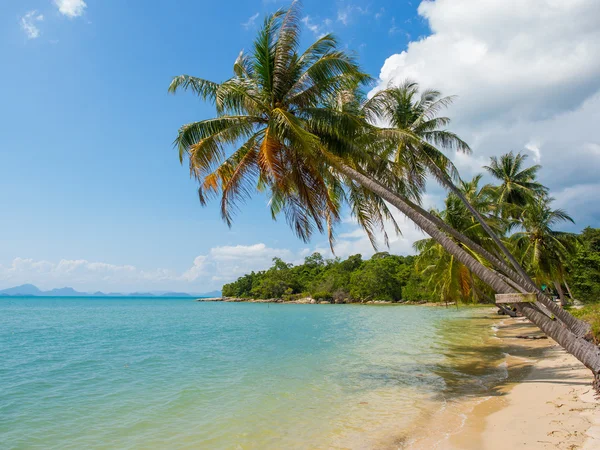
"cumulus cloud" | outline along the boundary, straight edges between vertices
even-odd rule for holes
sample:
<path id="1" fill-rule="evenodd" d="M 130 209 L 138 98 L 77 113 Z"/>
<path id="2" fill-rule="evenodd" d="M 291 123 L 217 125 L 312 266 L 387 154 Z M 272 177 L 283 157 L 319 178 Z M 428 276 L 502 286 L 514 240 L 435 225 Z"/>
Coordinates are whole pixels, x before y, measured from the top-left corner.
<path id="1" fill-rule="evenodd" d="M 262 243 L 251 245 L 223 246 L 211 248 L 207 254 L 197 256 L 190 267 L 182 272 L 162 268 L 144 270 L 131 265 L 119 265 L 100 262 L 94 262 L 83 259 L 71 260 L 49 261 L 18 257 L 6 266 L 0 265 L 0 287 L 8 287 L 25 283 L 31 283 L 45 289 L 57 287 L 70 286 L 85 291 L 109 290 L 126 291 L 161 289 L 191 291 L 203 291 L 217 289 L 225 282 L 231 281 L 248 272 L 266 269 L 270 266 L 274 257 L 279 257 L 288 262 L 298 263 L 310 252 L 305 250 L 295 253 L 287 249 L 272 248 Z"/>
<path id="2" fill-rule="evenodd" d="M 38 13 L 35 9 L 25 14 L 20 20 L 21 27 L 29 39 L 34 39 L 39 37 L 40 31 L 36 24 L 44 20 L 44 16 Z"/>
<path id="3" fill-rule="evenodd" d="M 84 11 L 87 6 L 84 0 L 54 0 L 54 4 L 58 7 L 60 13 L 70 18 L 78 17 L 83 15 Z"/>
<path id="4" fill-rule="evenodd" d="M 533 158 L 535 163 L 538 164 L 541 162 L 541 152 L 540 145 L 534 141 L 532 141 L 526 144 L 525 145 L 525 149 L 526 149 L 533 153 Z"/>
<path id="5" fill-rule="evenodd" d="M 600 117 L 600 3 L 596 0 L 575 0 L 567 2 L 555 0 L 436 0 L 421 2 L 417 11 L 429 25 L 432 34 L 419 40 L 410 42 L 406 50 L 389 57 L 381 69 L 379 88 L 410 78 L 416 80 L 424 87 L 433 87 L 458 97 L 448 114 L 453 118 L 452 130 L 468 141 L 475 152 L 470 156 L 456 156 L 455 160 L 465 179 L 480 172 L 491 156 L 513 151 L 529 154 L 531 163 L 542 161 L 541 181 L 550 187 L 556 197 L 565 196 L 567 192 L 589 192 L 589 187 L 597 181 L 597 173 L 600 166 L 600 142 L 594 129 Z M 590 216 L 579 211 L 569 211 L 583 225 L 600 223 L 600 210 Z M 584 209 L 598 209 L 589 200 Z"/>
<path id="6" fill-rule="evenodd" d="M 278 257 L 288 262 L 298 262 L 298 257 L 291 250 L 280 248 L 272 248 L 262 243 L 251 245 L 222 246 L 212 248 L 207 256 L 207 260 L 210 267 L 211 281 L 229 281 L 251 271 L 262 270 L 270 267 L 273 258 Z"/>
<path id="7" fill-rule="evenodd" d="M 389 248 L 385 246 L 383 240 L 379 239 L 377 250 L 372 245 L 365 232 L 357 225 L 352 230 L 340 234 L 335 246 L 336 256 L 344 258 L 354 254 L 361 254 L 365 259 L 371 257 L 376 251 L 388 251 L 391 253 L 399 255 L 406 255 L 415 254 L 413 247 L 413 243 L 418 240 L 428 237 L 407 218 L 400 213 L 393 213 L 394 216 L 401 230 L 401 235 L 396 235 L 393 227 L 390 222 L 386 223 L 385 227 L 389 237 Z M 329 250 L 320 247 L 319 251 L 327 255 L 330 254 Z"/>
<path id="8" fill-rule="evenodd" d="M 262 242 L 250 245 L 220 246 L 211 248 L 207 253 L 196 257 L 189 268 L 182 272 L 161 268 L 146 270 L 130 265 L 122 265 L 90 261 L 82 259 L 51 261 L 19 257 L 15 258 L 7 265 L 0 264 L 0 289 L 30 283 L 44 289 L 68 286 L 84 292 L 94 292 L 100 290 L 104 292 L 124 292 L 162 290 L 190 292 L 204 292 L 221 288 L 223 284 L 232 281 L 249 272 L 264 270 L 271 267 L 273 258 L 278 257 L 289 263 L 298 264 L 302 263 L 305 257 L 317 251 L 328 257 L 334 257 L 327 245 L 299 249 L 295 251 L 284 248 L 270 247 Z M 336 243 L 336 255 L 343 258 L 360 252 L 366 259 L 376 252 L 365 234 L 353 218 L 349 218 L 345 221 L 349 230 L 341 234 Z M 410 222 L 399 213 L 396 218 L 402 230 L 402 236 L 396 236 L 390 223 L 385 225 L 390 237 L 390 251 L 396 254 L 413 254 L 412 242 L 425 236 Z M 381 241 L 379 251 L 387 250 Z"/>

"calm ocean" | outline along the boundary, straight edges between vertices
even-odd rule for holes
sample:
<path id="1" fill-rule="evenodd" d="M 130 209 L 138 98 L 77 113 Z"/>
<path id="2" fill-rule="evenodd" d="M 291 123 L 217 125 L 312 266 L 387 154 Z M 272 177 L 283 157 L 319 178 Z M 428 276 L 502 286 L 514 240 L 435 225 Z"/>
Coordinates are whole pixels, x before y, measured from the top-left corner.
<path id="1" fill-rule="evenodd" d="M 164 448 L 215 449 L 375 448 L 390 439 L 397 443 L 450 403 L 465 396 L 481 395 L 503 375 L 497 363 L 502 360 L 502 349 L 491 344 L 493 318 L 481 309 L 406 306 L 298 305 L 235 303 L 201 303 L 182 299 L 8 298 L 0 299 L 0 449 Z"/>

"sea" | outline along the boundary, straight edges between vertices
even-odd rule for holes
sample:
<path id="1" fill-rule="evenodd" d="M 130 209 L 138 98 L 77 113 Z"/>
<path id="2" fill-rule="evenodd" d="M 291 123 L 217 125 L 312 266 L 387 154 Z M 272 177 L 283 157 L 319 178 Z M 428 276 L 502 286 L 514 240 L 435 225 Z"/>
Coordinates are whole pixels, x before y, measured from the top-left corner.
<path id="1" fill-rule="evenodd" d="M 36 298 L 0 298 L 0 449 L 342 449 L 409 448 L 417 435 L 442 412 L 454 407 L 464 416 L 463 400 L 486 399 L 493 387 L 507 378 L 502 345 L 493 337 L 496 318 L 490 308 L 402 306 L 392 305 L 318 305 L 197 302 L 192 299 L 94 298 Z M 446 438 L 461 424 L 459 420 L 439 432 Z"/>

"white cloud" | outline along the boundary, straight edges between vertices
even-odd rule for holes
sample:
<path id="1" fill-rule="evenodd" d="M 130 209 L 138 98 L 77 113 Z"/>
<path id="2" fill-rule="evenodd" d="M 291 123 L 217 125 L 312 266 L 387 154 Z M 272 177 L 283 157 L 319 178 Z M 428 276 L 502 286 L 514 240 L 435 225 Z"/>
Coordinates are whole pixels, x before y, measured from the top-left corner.
<path id="1" fill-rule="evenodd" d="M 541 153 L 540 144 L 535 141 L 532 141 L 525 144 L 525 149 L 526 149 L 533 153 L 533 159 L 536 164 L 539 164 L 541 161 Z"/>
<path id="2" fill-rule="evenodd" d="M 29 39 L 33 39 L 38 38 L 40 34 L 40 30 L 36 24 L 44 20 L 44 16 L 38 13 L 35 9 L 25 14 L 20 20 L 21 27 L 26 34 Z"/>
<path id="3" fill-rule="evenodd" d="M 273 257 L 279 257 L 288 262 L 299 263 L 309 252 L 306 248 L 296 254 L 288 249 L 271 248 L 262 243 L 252 245 L 223 246 L 211 248 L 206 255 L 200 255 L 195 258 L 191 267 L 182 272 L 161 268 L 149 270 L 140 269 L 132 265 L 118 265 L 101 262 L 93 262 L 83 259 L 71 260 L 63 259 L 58 262 L 17 257 L 7 266 L 0 265 L 0 287 L 4 288 L 26 283 L 32 283 L 43 289 L 68 286 L 87 292 L 100 290 L 107 291 L 176 290 L 201 292 L 220 288 L 222 284 L 251 271 L 263 270 L 271 266 Z"/>
<path id="4" fill-rule="evenodd" d="M 68 286 L 83 292 L 123 292 L 163 290 L 190 292 L 205 292 L 216 289 L 220 289 L 222 285 L 250 272 L 264 270 L 271 267 L 273 258 L 278 257 L 289 263 L 298 264 L 302 263 L 305 257 L 316 251 L 320 252 L 326 257 L 333 256 L 327 245 L 316 245 L 311 248 L 304 248 L 294 251 L 284 248 L 269 247 L 264 242 L 251 245 L 219 246 L 211 248 L 206 254 L 197 256 L 190 267 L 182 272 L 161 268 L 146 270 L 130 265 L 120 265 L 101 262 L 94 262 L 83 259 L 50 261 L 18 257 L 7 265 L 0 265 L 0 289 L 27 283 L 33 284 L 42 289 L 49 289 Z M 368 258 L 375 252 L 366 235 L 358 226 L 355 220 L 348 219 L 349 231 L 340 235 L 335 246 L 336 256 L 343 257 L 359 253 Z M 402 229 L 403 236 L 396 236 L 390 223 L 386 224 L 390 239 L 390 251 L 397 254 L 413 254 L 412 242 L 425 236 L 414 225 L 399 214 L 395 216 Z M 387 250 L 381 241 L 379 250 Z"/>
<path id="5" fill-rule="evenodd" d="M 314 33 L 319 38 L 325 35 L 330 32 L 330 29 L 332 24 L 332 20 L 327 18 L 320 22 L 316 21 L 316 23 L 311 17 L 307 15 L 300 20 L 305 25 L 307 29 Z"/>
<path id="6" fill-rule="evenodd" d="M 58 7 L 60 13 L 70 18 L 78 17 L 83 15 L 84 11 L 87 6 L 84 0 L 54 0 L 54 4 Z"/>
<path id="7" fill-rule="evenodd" d="M 417 80 L 424 87 L 434 87 L 446 94 L 459 95 L 448 114 L 454 120 L 450 127 L 468 142 L 475 152 L 470 156 L 456 156 L 455 160 L 465 178 L 482 171 L 481 166 L 489 161 L 489 156 L 521 151 L 532 156 L 530 162 L 543 161 L 541 180 L 556 194 L 574 186 L 589 186 L 596 182 L 600 163 L 600 141 L 595 130 L 600 118 L 600 3 L 596 0 L 532 0 L 525 2 L 518 0 L 436 0 L 421 2 L 417 12 L 430 24 L 431 35 L 409 43 L 405 51 L 391 56 L 385 61 L 380 74 L 380 87 L 409 78 Z M 590 215 L 582 211 L 571 210 L 572 215 L 584 226 L 590 222 L 600 225 L 600 214 Z"/>
<path id="8" fill-rule="evenodd" d="M 251 16 L 246 22 L 242 23 L 242 25 L 245 29 L 249 29 L 253 27 L 254 27 L 256 21 L 259 16 L 259 15 L 258 11 L 257 13 Z"/>
<path id="9" fill-rule="evenodd" d="M 404 255 L 414 254 L 415 252 L 412 246 L 414 242 L 427 237 L 424 233 L 420 230 L 407 218 L 403 214 L 393 212 L 394 217 L 400 228 L 403 234 L 397 236 L 391 222 L 386 222 L 385 226 L 389 239 L 389 248 L 386 247 L 382 239 L 379 239 L 378 246 L 378 250 L 374 249 L 365 232 L 354 221 L 355 227 L 350 231 L 340 234 L 336 241 L 335 250 L 336 256 L 344 258 L 354 254 L 361 254 L 365 259 L 370 257 L 377 251 L 388 251 L 393 254 Z M 330 254 L 330 250 L 323 248 L 316 248 L 326 255 Z M 425 204 L 429 203 L 426 199 Z"/>
<path id="10" fill-rule="evenodd" d="M 600 183 L 596 182 L 597 183 L 577 184 L 567 187 L 560 191 L 552 193 L 556 200 L 552 207 L 565 209 L 580 225 L 575 229 L 579 229 L 585 226 L 590 225 L 598 227 L 598 217 L 600 217 L 600 204 L 597 200 L 600 189 Z M 561 228 L 570 229 L 573 227 L 567 226 Z"/>
<path id="11" fill-rule="evenodd" d="M 262 243 L 253 245 L 245 246 L 244 245 L 228 246 L 223 246 L 212 248 L 207 256 L 207 260 L 212 276 L 212 280 L 229 281 L 252 271 L 263 270 L 271 266 L 272 260 L 275 256 L 281 258 L 287 262 L 298 262 L 298 256 L 288 249 L 271 248 Z"/>

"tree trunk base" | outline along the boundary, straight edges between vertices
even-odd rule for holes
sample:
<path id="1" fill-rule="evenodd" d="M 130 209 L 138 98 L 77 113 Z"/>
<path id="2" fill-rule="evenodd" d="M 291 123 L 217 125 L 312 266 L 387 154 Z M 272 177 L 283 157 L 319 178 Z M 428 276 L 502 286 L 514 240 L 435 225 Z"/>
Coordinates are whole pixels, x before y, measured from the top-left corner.
<path id="1" fill-rule="evenodd" d="M 498 314 L 501 315 L 508 315 L 511 317 L 517 317 L 517 313 L 510 308 L 507 307 L 503 305 L 498 304 L 496 305 L 499 309 Z"/>
<path id="2" fill-rule="evenodd" d="M 598 398 L 600 398 L 600 372 L 595 374 L 594 375 L 594 380 L 592 385 L 595 391 L 597 399 Z"/>

